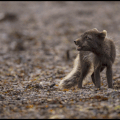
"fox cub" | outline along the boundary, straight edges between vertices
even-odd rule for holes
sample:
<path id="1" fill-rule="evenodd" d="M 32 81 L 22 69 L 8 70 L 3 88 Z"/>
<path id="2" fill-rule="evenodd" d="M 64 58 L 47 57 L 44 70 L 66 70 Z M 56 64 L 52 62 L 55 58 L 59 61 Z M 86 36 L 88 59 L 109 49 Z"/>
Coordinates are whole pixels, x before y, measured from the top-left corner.
<path id="1" fill-rule="evenodd" d="M 96 88 L 100 88 L 101 84 L 100 76 L 100 72 L 102 72 L 106 67 L 106 72 L 108 87 L 111 88 L 113 87 L 112 80 L 112 64 L 114 63 L 116 55 L 116 51 L 115 46 L 112 40 L 108 38 L 107 37 L 107 32 L 108 31 L 104 30 L 101 32 L 95 28 L 90 30 L 89 30 L 81 34 L 80 38 L 76 39 L 74 42 L 77 47 L 76 49 L 80 52 L 79 53 L 76 58 L 74 62 L 74 66 L 71 72 L 66 76 L 61 81 L 59 85 L 61 88 L 65 88 L 68 89 L 77 85 L 78 85 L 78 88 L 82 88 L 82 84 L 83 80 L 89 73 L 92 68 L 93 68 L 92 74 L 91 75 L 92 81 L 94 84 Z"/>

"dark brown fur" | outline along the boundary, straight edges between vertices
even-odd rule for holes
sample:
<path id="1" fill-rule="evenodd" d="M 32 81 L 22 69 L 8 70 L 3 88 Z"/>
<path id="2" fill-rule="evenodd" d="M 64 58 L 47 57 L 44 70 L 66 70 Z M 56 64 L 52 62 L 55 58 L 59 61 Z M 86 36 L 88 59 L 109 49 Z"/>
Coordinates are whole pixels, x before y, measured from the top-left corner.
<path id="1" fill-rule="evenodd" d="M 80 51 L 79 54 L 79 62 L 78 67 L 74 73 L 74 74 L 70 76 L 70 75 L 64 79 L 63 80 L 60 84 L 61 87 L 64 88 L 71 88 L 73 83 L 73 86 L 77 84 L 78 84 L 78 88 L 82 88 L 82 84 L 83 80 L 87 75 L 89 72 L 92 65 L 93 65 L 94 69 L 94 70 L 91 76 L 92 80 L 96 87 L 96 88 L 100 88 L 101 83 L 100 82 L 100 72 L 102 72 L 106 67 L 106 73 L 108 85 L 109 88 L 111 88 L 113 87 L 112 80 L 112 65 L 114 62 L 116 55 L 115 45 L 114 44 L 112 40 L 106 37 L 107 33 L 107 31 L 103 30 L 105 31 L 100 32 L 95 28 L 88 31 L 87 31 L 80 36 L 80 38 L 74 41 L 77 46 L 77 50 Z M 76 75 L 78 76 L 75 76 Z"/>

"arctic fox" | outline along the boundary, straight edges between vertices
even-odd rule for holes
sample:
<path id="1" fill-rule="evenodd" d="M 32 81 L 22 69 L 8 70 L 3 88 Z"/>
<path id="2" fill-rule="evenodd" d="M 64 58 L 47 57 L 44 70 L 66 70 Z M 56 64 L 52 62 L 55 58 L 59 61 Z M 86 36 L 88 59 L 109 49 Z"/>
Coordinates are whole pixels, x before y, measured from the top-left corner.
<path id="1" fill-rule="evenodd" d="M 111 39 L 107 38 L 107 32 L 108 31 L 104 30 L 101 32 L 95 28 L 90 30 L 89 30 L 81 34 L 80 38 L 76 39 L 74 42 L 77 47 L 77 49 L 79 52 L 74 62 L 74 66 L 71 72 L 66 76 L 62 79 L 59 85 L 62 88 L 70 89 L 70 88 L 75 86 L 78 85 L 78 88 L 82 88 L 82 84 L 83 80 L 91 71 L 92 68 L 93 70 L 91 76 L 93 82 L 96 88 L 100 88 L 101 84 L 100 76 L 100 72 L 102 72 L 106 67 L 106 72 L 108 87 L 111 88 L 113 87 L 112 80 L 112 64 L 114 63 L 116 55 L 116 52 L 115 45 Z"/>

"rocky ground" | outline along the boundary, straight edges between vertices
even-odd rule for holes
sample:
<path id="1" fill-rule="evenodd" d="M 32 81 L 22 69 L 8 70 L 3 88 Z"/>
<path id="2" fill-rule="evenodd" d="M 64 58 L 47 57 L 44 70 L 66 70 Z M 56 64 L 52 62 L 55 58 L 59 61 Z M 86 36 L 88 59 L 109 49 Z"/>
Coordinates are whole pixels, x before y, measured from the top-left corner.
<path id="1" fill-rule="evenodd" d="M 24 119 L 22 118 L 56 119 L 61 119 L 68 118 L 72 119 L 85 118 L 113 118 L 120 119 L 120 55 L 119 50 L 120 40 L 120 2 L 111 2 L 113 1 L 105 2 L 100 2 L 96 1 L 92 2 L 85 2 L 81 1 L 77 2 L 67 1 L 60 1 L 28 2 L 2 2 L 1 0 L 0 5 L 0 73 L 0 118 L 15 119 L 19 118 Z M 81 33 L 92 28 L 96 28 L 100 31 L 107 30 L 108 34 L 107 35 L 113 39 L 115 43 L 116 47 L 117 55 L 116 60 L 113 66 L 113 82 L 114 88 L 112 89 L 108 88 L 107 83 L 106 76 L 104 70 L 101 74 L 102 81 L 101 82 L 101 89 L 96 89 L 91 81 L 90 81 L 84 85 L 84 89 L 73 88 L 69 90 L 66 89 L 62 90 L 58 87 L 59 83 L 64 76 L 72 70 L 73 65 L 73 61 L 77 54 L 76 47 L 73 42 L 77 38 L 79 37 Z"/>

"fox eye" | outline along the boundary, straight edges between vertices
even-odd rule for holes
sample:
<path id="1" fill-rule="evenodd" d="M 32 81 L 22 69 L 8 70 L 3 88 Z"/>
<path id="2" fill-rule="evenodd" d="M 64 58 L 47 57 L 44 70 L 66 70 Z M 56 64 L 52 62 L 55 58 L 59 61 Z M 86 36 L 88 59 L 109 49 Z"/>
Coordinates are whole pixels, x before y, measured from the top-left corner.
<path id="1" fill-rule="evenodd" d="M 84 37 L 88 40 L 92 39 L 88 37 L 88 36 Z"/>
<path id="2" fill-rule="evenodd" d="M 89 36 L 84 37 L 88 40 L 92 40 L 92 37 L 88 35 Z"/>

